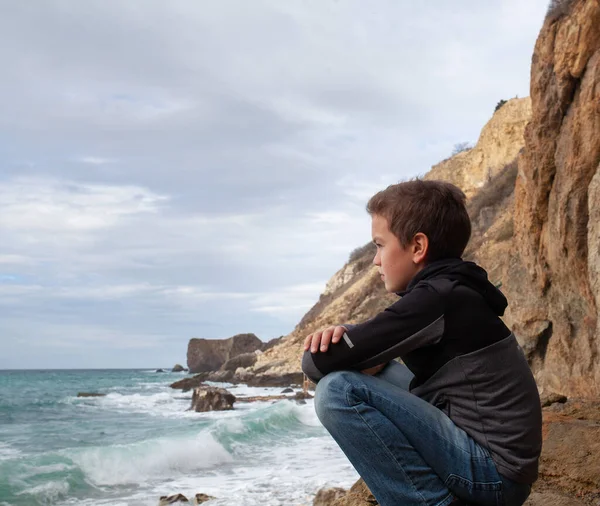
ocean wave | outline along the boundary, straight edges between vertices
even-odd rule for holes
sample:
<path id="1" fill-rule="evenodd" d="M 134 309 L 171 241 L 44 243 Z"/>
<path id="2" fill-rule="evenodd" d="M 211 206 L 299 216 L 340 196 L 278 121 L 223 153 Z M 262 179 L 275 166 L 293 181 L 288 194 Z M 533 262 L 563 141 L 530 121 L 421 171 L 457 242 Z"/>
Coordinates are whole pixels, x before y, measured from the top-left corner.
<path id="1" fill-rule="evenodd" d="M 68 481 L 64 479 L 63 480 L 51 481 L 32 487 L 17 493 L 16 496 L 32 496 L 37 504 L 52 504 L 61 499 L 66 498 L 70 488 Z"/>
<path id="2" fill-rule="evenodd" d="M 10 460 L 22 456 L 23 454 L 21 451 L 13 447 L 6 443 L 0 442 L 0 461 L 6 460 Z"/>
<path id="3" fill-rule="evenodd" d="M 235 444 L 256 445 L 263 445 L 267 441 L 274 445 L 280 438 L 297 438 L 299 433 L 305 433 L 308 427 L 322 427 L 316 416 L 311 414 L 313 410 L 312 404 L 298 405 L 294 402 L 289 400 L 282 400 L 275 403 L 262 406 L 242 413 L 237 417 L 217 419 L 212 427 L 207 429 L 215 438 L 227 448 L 231 450 Z"/>
<path id="4" fill-rule="evenodd" d="M 143 483 L 150 480 L 170 478 L 231 462 L 233 458 L 220 443 L 207 433 L 201 433 L 196 436 L 176 439 L 155 439 L 132 444 L 92 448 L 68 452 L 67 456 L 81 468 L 87 478 L 95 485 L 118 485 Z"/>

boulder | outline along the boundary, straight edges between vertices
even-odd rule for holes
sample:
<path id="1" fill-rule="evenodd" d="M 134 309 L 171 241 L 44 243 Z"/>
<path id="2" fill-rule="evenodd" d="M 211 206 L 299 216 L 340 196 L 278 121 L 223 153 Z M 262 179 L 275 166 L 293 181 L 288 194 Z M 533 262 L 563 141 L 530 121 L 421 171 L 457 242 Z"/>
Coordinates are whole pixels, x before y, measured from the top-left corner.
<path id="1" fill-rule="evenodd" d="M 294 391 L 293 389 L 288 387 L 281 391 L 282 394 L 289 393 L 293 393 Z"/>
<path id="2" fill-rule="evenodd" d="M 161 368 L 159 369 L 158 369 L 154 372 L 159 373 L 163 373 L 166 371 Z"/>
<path id="3" fill-rule="evenodd" d="M 187 362 L 190 372 L 195 373 L 220 370 L 219 369 L 224 363 L 235 356 L 245 353 L 252 353 L 258 349 L 262 349 L 263 343 L 255 334 L 239 334 L 227 339 L 216 339 L 194 338 L 189 341 L 187 353 Z"/>
<path id="4" fill-rule="evenodd" d="M 196 506 L 210 500 L 216 498 L 203 493 L 197 493 L 196 495 L 195 493 L 193 504 Z"/>
<path id="5" fill-rule="evenodd" d="M 236 399 L 234 395 L 224 389 L 210 386 L 195 387 L 192 397 L 191 410 L 199 412 L 226 410 L 231 410 Z"/>
<path id="6" fill-rule="evenodd" d="M 183 365 L 178 364 L 176 364 L 172 369 L 171 373 L 172 372 L 183 372 L 187 370 L 182 366 Z"/>
<path id="7" fill-rule="evenodd" d="M 335 487 L 333 488 L 325 488 L 319 489 L 313 501 L 313 506 L 331 506 L 335 500 L 344 496 L 347 492 L 344 488 Z"/>
<path id="8" fill-rule="evenodd" d="M 176 495 L 165 496 L 161 496 L 159 499 L 159 506 L 166 506 L 172 504 L 174 504 L 180 502 L 188 503 L 189 502 L 187 498 L 187 497 L 182 494 L 174 494 Z"/>
<path id="9" fill-rule="evenodd" d="M 176 381 L 169 386 L 174 389 L 181 389 L 184 393 L 196 387 L 202 386 L 204 381 L 208 381 L 208 373 L 201 373 L 190 378 L 186 378 Z"/>

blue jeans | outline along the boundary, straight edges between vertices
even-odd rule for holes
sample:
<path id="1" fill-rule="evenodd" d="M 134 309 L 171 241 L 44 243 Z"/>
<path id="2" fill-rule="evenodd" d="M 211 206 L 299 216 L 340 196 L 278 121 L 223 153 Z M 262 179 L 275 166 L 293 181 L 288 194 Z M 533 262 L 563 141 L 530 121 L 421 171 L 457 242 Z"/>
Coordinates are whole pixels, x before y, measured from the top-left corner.
<path id="1" fill-rule="evenodd" d="M 513 482 L 499 474 L 488 450 L 478 444 L 439 409 L 407 391 L 412 375 L 405 365 L 392 361 L 381 371 L 373 376 L 354 371 L 346 370 L 329 373 L 317 383 L 314 403 L 316 412 L 321 422 L 335 440 L 367 485 L 381 506 L 447 506 L 457 497 L 469 504 L 485 506 L 521 506 L 531 491 L 530 485 Z"/>

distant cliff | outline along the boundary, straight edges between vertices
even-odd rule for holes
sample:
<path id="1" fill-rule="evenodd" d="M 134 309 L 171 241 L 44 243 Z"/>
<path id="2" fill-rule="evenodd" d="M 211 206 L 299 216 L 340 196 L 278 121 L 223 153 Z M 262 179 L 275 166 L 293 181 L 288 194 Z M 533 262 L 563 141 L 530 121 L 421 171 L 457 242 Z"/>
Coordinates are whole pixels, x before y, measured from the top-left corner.
<path id="1" fill-rule="evenodd" d="M 195 373 L 218 370 L 222 365 L 230 359 L 240 354 L 262 350 L 264 344 L 255 334 L 239 334 L 227 339 L 215 339 L 193 338 L 188 342 L 187 359 L 188 368 L 191 373 Z"/>

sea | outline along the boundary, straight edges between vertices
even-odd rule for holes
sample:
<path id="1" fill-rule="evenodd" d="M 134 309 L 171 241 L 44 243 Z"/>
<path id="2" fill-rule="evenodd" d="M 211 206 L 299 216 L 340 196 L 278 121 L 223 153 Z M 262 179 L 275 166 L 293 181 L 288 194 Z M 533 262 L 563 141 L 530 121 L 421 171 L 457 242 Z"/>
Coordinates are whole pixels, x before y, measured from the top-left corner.
<path id="1" fill-rule="evenodd" d="M 301 405 L 290 399 L 255 402 L 235 402 L 233 410 L 198 413 L 190 411 L 191 395 L 168 387 L 173 382 L 184 377 L 185 373 L 157 373 L 155 369 L 141 370 L 0 370 L 0 506 L 135 505 L 157 506 L 161 496 L 181 493 L 190 498 L 201 492 L 215 498 L 203 504 L 210 506 L 241 506 L 312 505 L 315 493 L 322 487 L 349 487 L 360 477 L 315 415 L 312 398 Z M 225 388 L 238 397 L 281 394 L 283 388 L 265 388 L 207 382 Z M 78 392 L 106 393 L 105 397 L 77 397 Z"/>

